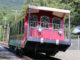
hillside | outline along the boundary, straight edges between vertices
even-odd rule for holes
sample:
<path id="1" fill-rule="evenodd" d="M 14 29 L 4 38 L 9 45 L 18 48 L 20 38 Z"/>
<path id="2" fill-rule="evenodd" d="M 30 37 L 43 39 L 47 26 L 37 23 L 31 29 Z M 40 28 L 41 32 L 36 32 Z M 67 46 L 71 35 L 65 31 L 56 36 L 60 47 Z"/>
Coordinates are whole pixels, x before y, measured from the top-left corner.
<path id="1" fill-rule="evenodd" d="M 0 0 L 0 10 L 2 8 L 6 8 L 11 9 L 9 8 L 14 9 L 20 9 L 24 3 L 25 0 Z"/>

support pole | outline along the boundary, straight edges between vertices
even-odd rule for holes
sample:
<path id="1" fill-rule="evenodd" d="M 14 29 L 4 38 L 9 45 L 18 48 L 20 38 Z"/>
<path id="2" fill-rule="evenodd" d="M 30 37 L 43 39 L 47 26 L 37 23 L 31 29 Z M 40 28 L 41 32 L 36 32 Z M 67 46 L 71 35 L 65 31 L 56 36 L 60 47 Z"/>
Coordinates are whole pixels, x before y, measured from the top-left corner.
<path id="1" fill-rule="evenodd" d="M 2 27 L 0 25 L 0 42 L 1 40 L 1 34 L 2 36 L 1 31 Z"/>
<path id="2" fill-rule="evenodd" d="M 7 42 L 8 44 L 9 37 L 10 27 L 9 29 L 9 25 L 8 23 L 7 30 Z"/>
<path id="3" fill-rule="evenodd" d="M 27 10 L 29 11 L 28 14 L 28 27 L 27 34 L 27 38 L 29 38 L 29 26 L 30 14 L 30 8 Z"/>
<path id="4" fill-rule="evenodd" d="M 78 51 L 79 49 L 79 44 L 80 46 L 79 39 L 79 34 L 78 37 Z"/>
<path id="5" fill-rule="evenodd" d="M 69 38 L 69 42 L 71 42 L 71 32 L 70 27 L 71 29 L 70 24 L 70 12 L 69 15 L 69 33 L 68 31 Z"/>

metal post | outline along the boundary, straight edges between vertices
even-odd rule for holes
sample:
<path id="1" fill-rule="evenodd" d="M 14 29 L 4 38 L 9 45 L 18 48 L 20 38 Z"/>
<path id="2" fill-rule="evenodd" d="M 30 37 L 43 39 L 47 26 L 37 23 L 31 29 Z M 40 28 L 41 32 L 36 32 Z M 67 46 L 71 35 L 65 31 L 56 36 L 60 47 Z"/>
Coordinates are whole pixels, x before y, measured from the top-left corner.
<path id="1" fill-rule="evenodd" d="M 0 27 L 0 42 L 1 40 L 1 25 Z"/>
<path id="2" fill-rule="evenodd" d="M 4 42 L 6 35 L 6 25 L 7 17 L 4 17 L 4 27 L 3 38 L 3 42 Z"/>
<path id="3" fill-rule="evenodd" d="M 3 43 L 5 39 L 5 28 L 3 28 Z"/>
<path id="4" fill-rule="evenodd" d="M 71 32 L 70 27 L 71 29 L 70 24 L 70 12 L 69 15 L 69 33 L 68 31 L 69 38 L 69 42 L 71 42 Z"/>
<path id="5" fill-rule="evenodd" d="M 79 34 L 78 36 L 78 41 L 79 39 Z"/>
<path id="6" fill-rule="evenodd" d="M 29 38 L 29 26 L 30 14 L 30 7 L 29 9 L 28 12 L 29 10 L 28 17 L 28 29 L 27 34 L 27 38 Z"/>
<path id="7" fill-rule="evenodd" d="M 15 14 L 15 22 L 17 19 L 18 11 L 16 9 Z"/>
<path id="8" fill-rule="evenodd" d="M 9 39 L 9 34 L 10 30 L 9 25 L 8 23 L 7 30 L 7 43 Z"/>
<path id="9" fill-rule="evenodd" d="M 78 36 L 78 51 L 79 49 L 79 34 Z"/>

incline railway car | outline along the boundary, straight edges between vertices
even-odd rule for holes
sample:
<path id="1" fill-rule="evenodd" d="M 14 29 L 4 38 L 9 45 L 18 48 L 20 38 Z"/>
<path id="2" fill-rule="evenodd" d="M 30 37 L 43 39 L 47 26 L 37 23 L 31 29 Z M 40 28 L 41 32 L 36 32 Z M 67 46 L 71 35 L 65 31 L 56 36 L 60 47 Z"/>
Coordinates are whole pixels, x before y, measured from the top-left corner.
<path id="1" fill-rule="evenodd" d="M 43 52 L 47 54 L 45 55 L 53 55 L 51 54 L 55 55 L 58 51 L 66 51 L 69 46 L 70 46 L 71 42 L 70 26 L 70 11 L 68 10 L 59 9 L 47 7 L 35 6 L 30 6 L 32 5 L 28 6 L 27 10 L 26 11 L 25 18 L 23 17 L 22 19 L 15 21 L 15 23 L 10 26 L 10 34 L 9 45 L 10 49 L 12 49 L 16 51 L 19 50 L 21 54 L 21 51 L 23 51 L 24 53 L 31 52 L 29 53 L 34 52 Z M 65 16 L 68 15 L 69 17 L 69 24 L 68 31 L 67 36 L 68 34 L 68 39 L 66 39 L 65 34 L 65 25 L 64 27 L 65 20 Z"/>

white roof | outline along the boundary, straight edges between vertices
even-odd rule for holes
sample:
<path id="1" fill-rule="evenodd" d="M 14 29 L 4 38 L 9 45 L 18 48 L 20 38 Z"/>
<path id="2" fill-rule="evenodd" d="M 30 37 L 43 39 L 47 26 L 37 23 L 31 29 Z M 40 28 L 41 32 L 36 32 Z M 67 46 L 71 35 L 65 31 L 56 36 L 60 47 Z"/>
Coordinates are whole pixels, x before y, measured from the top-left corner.
<path id="1" fill-rule="evenodd" d="M 28 5 L 30 6 L 27 8 L 30 8 L 30 13 L 39 13 L 40 10 L 49 11 L 51 11 L 53 15 L 55 15 L 59 17 L 64 17 L 64 14 L 67 14 L 71 12 L 69 10 L 59 9 L 47 7 L 37 6 Z"/>
<path id="2" fill-rule="evenodd" d="M 65 13 L 70 13 L 70 11 L 68 10 L 60 9 L 52 8 L 48 7 L 36 6 L 29 5 L 29 8 L 33 9 L 42 10 L 52 11 Z"/>

